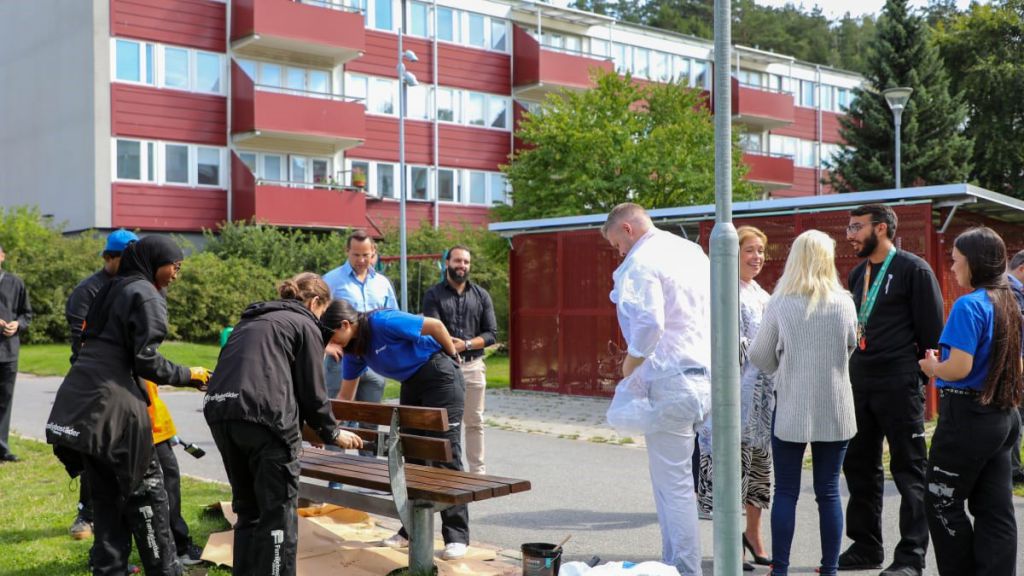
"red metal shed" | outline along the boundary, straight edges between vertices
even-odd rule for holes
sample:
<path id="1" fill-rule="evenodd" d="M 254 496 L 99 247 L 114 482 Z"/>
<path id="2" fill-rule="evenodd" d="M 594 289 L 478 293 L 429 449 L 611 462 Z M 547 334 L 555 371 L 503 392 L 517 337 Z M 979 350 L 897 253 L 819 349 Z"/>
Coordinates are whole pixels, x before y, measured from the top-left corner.
<path id="1" fill-rule="evenodd" d="M 616 383 L 625 348 L 608 295 L 612 288 L 611 274 L 621 260 L 600 235 L 599 230 L 607 215 L 594 215 L 490 224 L 490 229 L 510 239 L 510 320 L 511 386 L 516 389 L 588 396 L 611 396 Z M 936 272 L 948 308 L 961 293 L 949 271 L 952 240 L 963 230 L 982 223 L 1001 233 L 1011 254 L 1024 247 L 1024 201 L 965 184 L 956 184 L 902 189 L 738 203 L 734 204 L 734 222 L 737 227 L 747 224 L 759 227 L 769 236 L 766 264 L 757 281 L 770 292 L 781 273 L 792 240 L 806 229 L 820 229 L 837 239 L 837 264 L 842 279 L 859 261 L 844 238 L 849 210 L 858 205 L 877 202 L 892 205 L 899 218 L 896 240 L 898 246 L 925 258 Z M 698 241 L 706 249 L 714 218 L 714 205 L 651 210 L 652 218 L 658 226 Z"/>

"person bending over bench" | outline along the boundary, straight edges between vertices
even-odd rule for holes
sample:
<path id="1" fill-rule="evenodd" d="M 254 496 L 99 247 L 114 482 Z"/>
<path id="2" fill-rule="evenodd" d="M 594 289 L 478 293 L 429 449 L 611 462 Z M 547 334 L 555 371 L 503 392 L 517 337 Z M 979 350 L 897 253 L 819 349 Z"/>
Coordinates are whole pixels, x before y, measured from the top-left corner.
<path id="1" fill-rule="evenodd" d="M 342 319 L 332 339 L 343 347 L 341 400 L 353 400 L 360 376 L 368 367 L 379 374 L 401 382 L 400 401 L 402 405 L 442 408 L 447 411 L 448 428 L 445 432 L 423 431 L 421 435 L 445 438 L 451 443 L 452 459 L 446 462 L 431 461 L 433 467 L 462 471 L 461 426 L 464 407 L 465 384 L 457 363 L 457 353 L 448 331 L 440 321 L 389 309 L 360 313 L 344 300 L 334 300 L 325 314 Z M 446 547 L 442 556 L 446 560 L 461 558 L 466 554 L 469 541 L 469 521 L 467 505 L 461 504 L 441 510 L 442 536 Z M 396 548 L 408 547 L 407 527 L 403 526 L 398 533 L 385 541 L 386 545 Z"/>

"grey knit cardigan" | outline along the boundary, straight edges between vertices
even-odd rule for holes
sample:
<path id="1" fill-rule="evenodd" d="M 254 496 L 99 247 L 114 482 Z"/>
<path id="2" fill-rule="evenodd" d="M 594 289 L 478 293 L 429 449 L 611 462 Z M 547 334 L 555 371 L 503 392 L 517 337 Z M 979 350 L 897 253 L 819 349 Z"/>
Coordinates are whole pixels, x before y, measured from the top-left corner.
<path id="1" fill-rule="evenodd" d="M 853 397 L 848 365 L 850 357 L 855 348 L 857 314 L 850 293 L 840 291 L 821 301 L 808 313 L 809 298 L 802 296 L 773 296 L 767 306 L 760 329 L 750 348 L 749 359 L 766 373 L 773 373 L 777 397 L 774 435 L 781 440 L 792 442 L 838 441 L 851 439 L 856 432 Z"/>

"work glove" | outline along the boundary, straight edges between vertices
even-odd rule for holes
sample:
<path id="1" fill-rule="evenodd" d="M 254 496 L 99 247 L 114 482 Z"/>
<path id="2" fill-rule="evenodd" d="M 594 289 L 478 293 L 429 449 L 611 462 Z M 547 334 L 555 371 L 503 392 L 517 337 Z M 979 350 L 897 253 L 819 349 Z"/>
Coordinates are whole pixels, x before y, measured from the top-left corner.
<path id="1" fill-rule="evenodd" d="M 189 384 L 201 391 L 205 391 L 209 380 L 212 374 L 211 371 L 204 367 L 189 367 L 190 375 L 190 379 Z"/>

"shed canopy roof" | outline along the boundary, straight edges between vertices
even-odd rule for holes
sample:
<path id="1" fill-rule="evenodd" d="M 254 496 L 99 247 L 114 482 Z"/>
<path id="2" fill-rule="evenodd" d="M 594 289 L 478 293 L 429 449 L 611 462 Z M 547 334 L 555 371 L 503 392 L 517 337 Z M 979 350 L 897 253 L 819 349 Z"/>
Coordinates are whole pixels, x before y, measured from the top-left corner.
<path id="1" fill-rule="evenodd" d="M 930 202 L 937 208 L 953 207 L 957 210 L 966 210 L 1012 224 L 1024 224 L 1024 201 L 968 184 L 954 184 L 802 197 L 733 203 L 733 216 L 738 218 L 759 216 L 846 210 L 868 203 L 907 204 Z M 589 215 L 491 223 L 488 229 L 507 237 L 521 234 L 598 228 L 606 221 L 607 214 Z M 649 211 L 652 221 L 661 225 L 692 223 L 715 218 L 715 204 L 657 209 Z"/>

